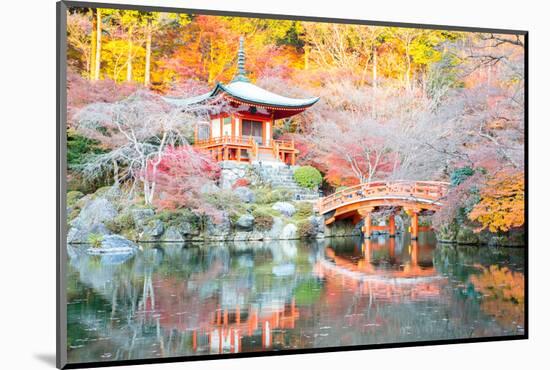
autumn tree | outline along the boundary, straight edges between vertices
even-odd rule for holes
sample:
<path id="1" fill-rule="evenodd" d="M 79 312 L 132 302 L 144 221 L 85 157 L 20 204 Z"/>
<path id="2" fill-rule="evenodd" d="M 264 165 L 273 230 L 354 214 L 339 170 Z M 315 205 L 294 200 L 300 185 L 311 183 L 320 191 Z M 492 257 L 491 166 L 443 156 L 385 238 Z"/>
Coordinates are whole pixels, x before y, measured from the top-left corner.
<path id="1" fill-rule="evenodd" d="M 168 147 L 187 143 L 192 134 L 194 122 L 204 120 L 204 116 L 221 108 L 221 103 L 214 101 L 199 105 L 172 106 L 156 95 L 145 91 L 138 91 L 127 98 L 114 103 L 94 103 L 84 107 L 75 116 L 76 130 L 84 136 L 99 141 L 107 151 L 90 157 L 88 161 L 79 170 L 90 179 L 107 171 L 112 172 L 115 184 L 130 180 L 132 192 L 139 184 L 146 204 L 152 204 L 156 193 L 156 174 Z"/>
<path id="2" fill-rule="evenodd" d="M 189 208 L 199 215 L 208 215 L 215 219 L 220 217 L 220 212 L 203 199 L 203 188 L 207 183 L 218 179 L 220 171 L 219 165 L 206 153 L 202 153 L 189 145 L 182 145 L 177 147 L 169 146 L 166 150 L 154 172 L 154 163 L 147 167 L 146 175 L 150 181 L 158 184 L 158 195 L 153 202 L 158 208 L 172 210 L 184 207 Z"/>
<path id="3" fill-rule="evenodd" d="M 515 172 L 503 171 L 498 173 L 493 177 L 488 179 L 480 191 L 480 202 L 473 209 L 469 215 L 470 220 L 477 222 L 481 225 L 479 230 L 487 229 L 492 232 L 496 232 L 500 231 L 505 232 L 513 228 L 520 227 L 524 224 L 525 201 L 524 196 L 524 174 L 520 172 Z"/>

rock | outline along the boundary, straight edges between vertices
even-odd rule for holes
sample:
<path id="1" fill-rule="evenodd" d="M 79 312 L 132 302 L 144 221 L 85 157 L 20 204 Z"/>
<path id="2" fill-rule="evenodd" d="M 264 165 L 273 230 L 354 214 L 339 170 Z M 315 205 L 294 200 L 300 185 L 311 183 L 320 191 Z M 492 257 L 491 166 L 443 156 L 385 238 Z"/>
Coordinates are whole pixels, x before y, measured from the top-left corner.
<path id="1" fill-rule="evenodd" d="M 149 221 L 149 222 L 144 228 L 142 235 L 142 240 L 147 240 L 156 239 L 160 237 L 163 233 L 164 231 L 164 225 L 161 220 L 156 219 Z"/>
<path id="2" fill-rule="evenodd" d="M 244 187 L 239 187 L 234 190 L 234 194 L 242 201 L 246 203 L 251 203 L 255 201 L 255 194 L 247 187 L 242 186 Z"/>
<path id="3" fill-rule="evenodd" d="M 229 216 L 227 212 L 223 212 L 221 222 L 215 223 L 209 218 L 206 222 L 206 229 L 204 235 L 206 239 L 215 240 L 224 240 L 224 237 L 228 235 L 231 229 L 231 225 Z"/>
<path id="4" fill-rule="evenodd" d="M 279 211 L 282 214 L 288 217 L 292 217 L 295 213 L 296 211 L 295 207 L 291 203 L 285 202 L 275 202 L 277 203 L 273 204 L 272 209 Z"/>
<path id="5" fill-rule="evenodd" d="M 96 224 L 103 223 L 107 221 L 112 221 L 117 215 L 117 211 L 115 207 L 112 202 L 105 198 L 101 197 L 92 200 L 85 205 L 78 216 L 74 221 L 82 226 L 86 226 L 91 227 Z"/>
<path id="6" fill-rule="evenodd" d="M 235 224 L 239 229 L 244 230 L 252 230 L 254 223 L 254 218 L 252 215 L 248 214 L 244 214 L 239 217 Z"/>
<path id="7" fill-rule="evenodd" d="M 87 249 L 87 253 L 92 255 L 111 254 L 132 254 L 137 251 L 138 247 L 135 243 L 119 235 L 108 235 L 103 238 L 100 248 L 91 247 Z"/>
<path id="8" fill-rule="evenodd" d="M 283 228 L 281 233 L 279 237 L 279 239 L 287 240 L 290 239 L 297 239 L 297 229 L 296 225 L 292 224 L 288 224 L 283 227 Z"/>
<path id="9" fill-rule="evenodd" d="M 234 242 L 245 241 L 260 241 L 264 240 L 265 236 L 265 234 L 259 231 L 240 231 L 236 232 L 233 238 Z"/>
<path id="10" fill-rule="evenodd" d="M 264 238 L 266 240 L 275 239 L 279 239 L 283 229 L 284 225 L 284 223 L 281 217 L 273 217 L 273 223 L 271 229 L 266 234 Z"/>
<path id="11" fill-rule="evenodd" d="M 162 237 L 162 241 L 169 242 L 180 242 L 184 241 L 184 238 L 176 226 L 171 226 L 167 228 Z"/>
<path id="12" fill-rule="evenodd" d="M 265 239 L 265 234 L 261 232 L 257 231 L 253 231 L 249 233 L 249 237 L 248 240 L 251 241 L 260 241 Z"/>
<path id="13" fill-rule="evenodd" d="M 66 238 L 68 243 L 86 243 L 91 234 L 107 235 L 112 233 L 106 228 L 104 223 L 111 221 L 117 216 L 117 211 L 113 203 L 104 197 L 98 197 L 96 198 L 88 197 L 86 203 L 84 203 L 82 209 L 76 218 L 69 223 L 71 227 Z M 84 197 L 80 200 L 83 200 L 87 197 Z"/>
<path id="14" fill-rule="evenodd" d="M 111 234 L 111 233 L 104 224 L 100 223 L 98 224 L 94 224 L 89 227 L 81 226 L 77 226 L 70 228 L 67 237 L 67 243 L 87 243 L 88 239 L 91 234 L 101 235 L 103 236 Z"/>
<path id="15" fill-rule="evenodd" d="M 177 226 L 178 230 L 182 235 L 187 236 L 193 235 L 194 236 L 199 235 L 200 231 L 197 227 L 195 227 L 191 222 L 185 221 L 181 221 Z"/>
<path id="16" fill-rule="evenodd" d="M 143 228 L 146 224 L 150 218 L 154 216 L 154 213 L 153 209 L 147 208 L 134 208 L 130 211 L 135 224 L 139 229 L 143 229 Z"/>
<path id="17" fill-rule="evenodd" d="M 324 218 L 323 216 L 310 216 L 308 219 L 312 226 L 313 226 L 313 230 L 314 234 L 324 234 L 325 229 Z"/>

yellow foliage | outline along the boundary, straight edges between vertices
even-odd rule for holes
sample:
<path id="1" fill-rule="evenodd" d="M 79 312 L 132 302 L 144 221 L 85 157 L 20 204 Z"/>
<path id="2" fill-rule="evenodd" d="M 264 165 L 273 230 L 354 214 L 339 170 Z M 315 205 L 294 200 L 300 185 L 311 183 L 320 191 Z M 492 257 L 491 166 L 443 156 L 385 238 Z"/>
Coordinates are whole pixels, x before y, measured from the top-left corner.
<path id="1" fill-rule="evenodd" d="M 481 225 L 480 230 L 484 229 L 488 229 L 492 232 L 503 231 L 505 232 L 512 228 L 524 225 L 524 181 L 522 172 L 511 173 L 503 171 L 498 173 L 495 177 L 487 181 L 484 187 L 480 192 L 481 200 L 472 210 L 469 215 L 470 220 L 479 222 Z"/>

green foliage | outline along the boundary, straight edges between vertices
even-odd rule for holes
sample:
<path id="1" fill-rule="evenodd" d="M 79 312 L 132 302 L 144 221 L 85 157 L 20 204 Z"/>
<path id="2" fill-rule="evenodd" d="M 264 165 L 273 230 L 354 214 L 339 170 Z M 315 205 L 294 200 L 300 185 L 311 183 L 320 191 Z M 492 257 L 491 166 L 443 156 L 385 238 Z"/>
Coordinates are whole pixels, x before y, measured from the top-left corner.
<path id="1" fill-rule="evenodd" d="M 100 248 L 103 240 L 103 235 L 99 234 L 90 234 L 88 237 L 88 243 L 94 248 Z"/>
<path id="2" fill-rule="evenodd" d="M 313 206 L 311 203 L 307 202 L 300 202 L 295 205 L 296 209 L 296 212 L 294 216 L 299 219 L 302 219 L 310 217 L 313 213 Z"/>
<path id="3" fill-rule="evenodd" d="M 172 226 L 176 226 L 183 222 L 188 222 L 194 227 L 200 227 L 200 217 L 198 216 L 189 209 L 185 208 L 174 210 L 163 210 L 156 213 L 153 219 L 157 219 L 163 222 L 167 227 Z"/>
<path id="4" fill-rule="evenodd" d="M 87 156 L 91 154 L 99 154 L 105 152 L 99 146 L 99 141 L 87 138 L 83 136 L 79 135 L 73 130 L 69 129 L 67 132 L 67 164 L 69 169 L 71 169 L 78 165 L 83 164 L 85 161 Z"/>
<path id="5" fill-rule="evenodd" d="M 474 174 L 474 169 L 468 166 L 466 166 L 454 170 L 451 174 L 451 186 L 457 186 L 461 184 L 466 179 Z"/>
<path id="6" fill-rule="evenodd" d="M 114 233 L 119 234 L 128 231 L 134 230 L 136 226 L 134 220 L 133 216 L 129 213 L 121 213 L 111 221 L 105 223 L 105 225 L 108 229 Z"/>
<path id="7" fill-rule="evenodd" d="M 264 187 L 258 188 L 254 190 L 255 196 L 255 204 L 272 204 L 279 201 L 288 201 L 292 199 L 292 195 L 290 191 L 283 189 L 274 189 Z"/>
<path id="8" fill-rule="evenodd" d="M 302 187 L 311 189 L 315 189 L 321 184 L 322 180 L 322 176 L 320 172 L 315 168 L 311 166 L 304 166 L 295 170 L 294 174 L 294 178 L 297 183 Z"/>
<path id="9" fill-rule="evenodd" d="M 71 207 L 75 206 L 75 205 L 79 199 L 81 199 L 84 195 L 82 192 L 78 191 L 70 191 L 67 193 L 66 202 L 67 207 Z"/>
<path id="10" fill-rule="evenodd" d="M 273 217 L 278 217 L 282 215 L 279 211 L 272 208 L 271 205 L 252 205 L 251 209 L 253 217 L 254 216 L 262 214 L 269 215 Z"/>

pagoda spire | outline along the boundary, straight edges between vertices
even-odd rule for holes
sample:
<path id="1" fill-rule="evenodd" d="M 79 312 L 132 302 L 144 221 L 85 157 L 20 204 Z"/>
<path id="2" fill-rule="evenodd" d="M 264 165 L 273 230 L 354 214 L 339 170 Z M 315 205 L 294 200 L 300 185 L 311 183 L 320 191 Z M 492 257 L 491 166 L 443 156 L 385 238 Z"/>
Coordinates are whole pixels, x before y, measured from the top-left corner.
<path id="1" fill-rule="evenodd" d="M 244 42 L 244 38 L 245 37 L 241 36 L 239 42 L 239 47 L 237 57 L 237 73 L 231 82 L 235 82 L 239 81 L 244 82 L 249 82 L 249 79 L 247 77 L 247 72 L 245 69 L 245 61 Z"/>

